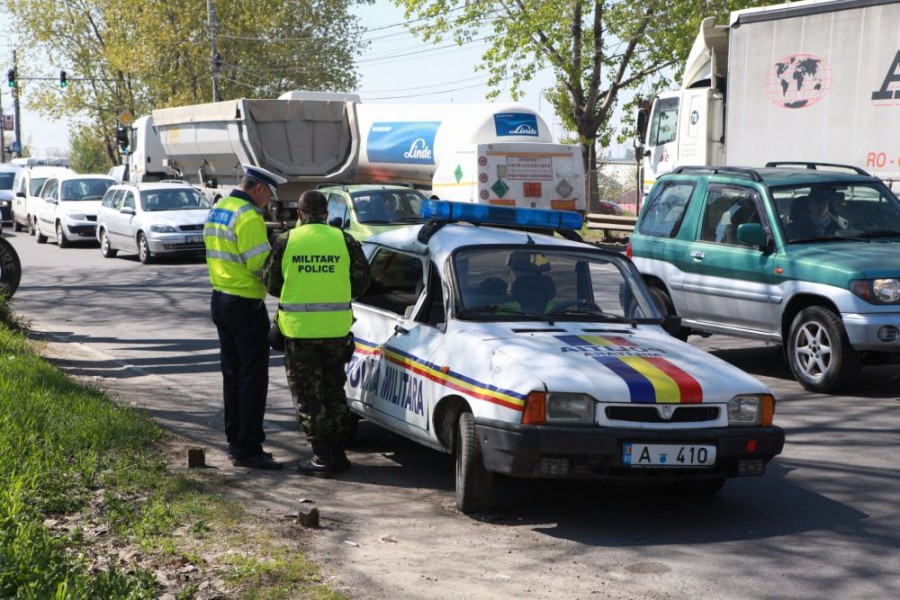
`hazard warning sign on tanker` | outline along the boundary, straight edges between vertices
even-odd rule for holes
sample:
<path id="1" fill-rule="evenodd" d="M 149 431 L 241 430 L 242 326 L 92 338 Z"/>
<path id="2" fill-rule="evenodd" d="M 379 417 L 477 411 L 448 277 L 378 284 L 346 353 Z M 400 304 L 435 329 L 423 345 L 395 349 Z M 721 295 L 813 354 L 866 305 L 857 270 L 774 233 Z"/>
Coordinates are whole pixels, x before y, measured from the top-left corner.
<path id="1" fill-rule="evenodd" d="M 511 180 L 547 181 L 551 181 L 553 177 L 552 158 L 544 156 L 507 156 L 507 178 Z"/>

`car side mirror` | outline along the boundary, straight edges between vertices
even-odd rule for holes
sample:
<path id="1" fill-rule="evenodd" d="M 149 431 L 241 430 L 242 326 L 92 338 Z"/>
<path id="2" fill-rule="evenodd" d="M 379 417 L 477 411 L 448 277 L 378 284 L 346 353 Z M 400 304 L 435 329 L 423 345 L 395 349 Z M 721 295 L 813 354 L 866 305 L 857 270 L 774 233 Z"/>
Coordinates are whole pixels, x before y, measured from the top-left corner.
<path id="1" fill-rule="evenodd" d="M 682 332 L 681 317 L 677 315 L 666 315 L 662 325 L 663 329 L 673 337 L 678 337 Z"/>
<path id="2" fill-rule="evenodd" d="M 25 198 L 26 196 L 26 194 L 22 191 L 20 191 L 16 193 L 17 198 L 18 197 Z"/>
<path id="3" fill-rule="evenodd" d="M 135 208 L 126 206 L 120 209 L 120 213 L 129 215 L 133 215 L 132 216 L 136 214 Z"/>
<path id="4" fill-rule="evenodd" d="M 745 223 L 739 225 L 737 231 L 737 240 L 748 245 L 764 250 L 767 244 L 767 235 L 761 224 L 755 223 Z"/>

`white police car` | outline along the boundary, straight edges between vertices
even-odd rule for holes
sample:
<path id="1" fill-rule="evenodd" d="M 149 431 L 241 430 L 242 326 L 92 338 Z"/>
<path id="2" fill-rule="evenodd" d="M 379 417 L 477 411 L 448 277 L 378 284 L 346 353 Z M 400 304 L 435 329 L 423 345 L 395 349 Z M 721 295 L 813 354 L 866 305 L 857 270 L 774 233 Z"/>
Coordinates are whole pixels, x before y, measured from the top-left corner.
<path id="1" fill-rule="evenodd" d="M 658 310 L 633 265 L 624 255 L 558 237 L 474 224 L 488 222 L 580 230 L 580 214 L 429 201 L 422 208 L 428 223 L 376 235 L 363 244 L 371 265 L 372 285 L 354 304 L 356 350 L 348 368 L 347 396 L 353 413 L 431 448 L 456 454 L 456 505 L 465 513 L 484 511 L 489 506 L 493 474 L 542 478 L 584 478 L 682 484 L 694 492 L 715 493 L 729 476 L 763 475 L 766 463 L 783 450 L 784 431 L 772 425 L 775 400 L 767 387 L 739 369 L 669 336 L 663 326 L 669 324 Z"/>

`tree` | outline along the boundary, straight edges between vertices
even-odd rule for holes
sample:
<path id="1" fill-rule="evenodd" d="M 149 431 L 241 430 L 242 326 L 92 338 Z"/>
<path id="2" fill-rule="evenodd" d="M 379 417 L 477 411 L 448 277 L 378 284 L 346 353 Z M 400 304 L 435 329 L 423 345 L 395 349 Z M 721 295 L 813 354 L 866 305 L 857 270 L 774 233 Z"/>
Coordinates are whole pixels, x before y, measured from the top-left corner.
<path id="1" fill-rule="evenodd" d="M 27 90 L 28 106 L 50 117 L 79 116 L 112 139 L 120 115 L 126 112 L 137 117 L 157 108 L 212 101 L 212 73 L 216 67 L 221 98 L 272 97 L 291 89 L 350 91 L 358 84 L 354 58 L 362 51 L 361 29 L 348 7 L 362 0 L 318 0 L 310 3 L 287 0 L 218 0 L 217 15 L 217 47 L 220 61 L 213 62 L 206 3 L 194 0 L 4 0 L 25 45 L 18 49 L 19 77 L 57 77 L 60 69 L 67 70 L 69 86 L 65 89 L 32 81 Z M 110 165 L 116 162 L 110 150 Z M 45 71 L 49 56 L 50 72 Z"/>
<path id="2" fill-rule="evenodd" d="M 496 97 L 500 83 L 509 88 L 514 99 L 520 95 L 520 86 L 546 67 L 551 68 L 556 77 L 556 86 L 545 94 L 564 125 L 576 134 L 582 153 L 586 173 L 596 173 L 597 163 L 595 145 L 608 146 L 616 130 L 612 117 L 622 97 L 631 95 L 640 87 L 651 93 L 669 83 L 686 58 L 704 16 L 728 17 L 728 10 L 769 3 L 764 0 L 707 0 L 571 0 L 565 3 L 542 0 L 508 0 L 473 2 L 454 0 L 394 0 L 406 10 L 406 17 L 423 20 L 412 30 L 423 35 L 427 41 L 439 41 L 449 34 L 460 46 L 486 34 L 489 46 L 479 67 L 489 72 L 488 84 L 494 88 L 487 98 Z M 623 108 L 634 108 L 636 101 L 633 95 Z"/>
<path id="3" fill-rule="evenodd" d="M 70 148 L 69 163 L 71 168 L 79 173 L 106 173 L 110 167 L 108 158 L 107 143 L 105 132 L 98 131 L 96 126 L 81 125 L 72 127 L 70 141 Z"/>

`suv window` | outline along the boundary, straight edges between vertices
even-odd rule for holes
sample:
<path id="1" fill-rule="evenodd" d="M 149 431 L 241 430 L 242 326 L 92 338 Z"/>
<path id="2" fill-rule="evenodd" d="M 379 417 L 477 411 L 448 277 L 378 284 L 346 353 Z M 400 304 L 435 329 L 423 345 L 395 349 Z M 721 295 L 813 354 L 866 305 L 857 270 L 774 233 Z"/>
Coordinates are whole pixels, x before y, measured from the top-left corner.
<path id="1" fill-rule="evenodd" d="M 655 187 L 655 193 L 649 198 L 638 228 L 639 233 L 656 237 L 674 237 L 683 218 L 686 207 L 695 186 L 693 182 L 673 181 Z"/>
<path id="2" fill-rule="evenodd" d="M 761 202 L 759 194 L 753 189 L 729 185 L 711 184 L 708 188 L 700 238 L 704 241 L 733 245 L 739 243 L 737 239 L 737 229 L 739 225 L 746 223 L 764 223 L 760 210 Z"/>

